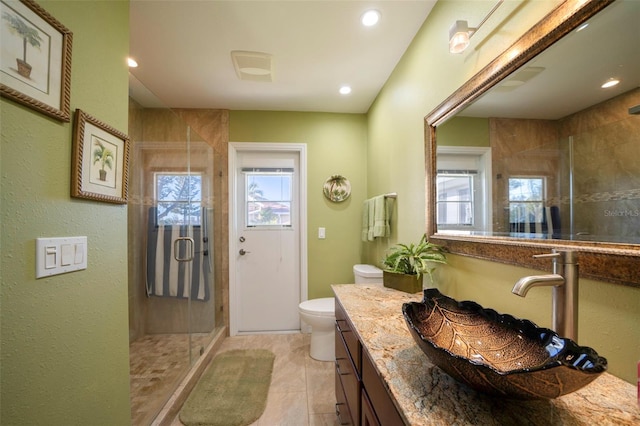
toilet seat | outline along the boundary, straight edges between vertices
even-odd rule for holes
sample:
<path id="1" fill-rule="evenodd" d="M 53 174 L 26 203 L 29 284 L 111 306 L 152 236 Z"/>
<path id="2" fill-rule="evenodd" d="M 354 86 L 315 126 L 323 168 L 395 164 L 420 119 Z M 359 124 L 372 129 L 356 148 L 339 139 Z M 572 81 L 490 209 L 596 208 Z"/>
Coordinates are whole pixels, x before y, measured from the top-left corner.
<path id="1" fill-rule="evenodd" d="M 333 317 L 335 314 L 335 299 L 331 297 L 332 298 L 325 298 L 313 299 L 305 301 L 299 304 L 299 311 L 309 315 L 329 317 Z"/>

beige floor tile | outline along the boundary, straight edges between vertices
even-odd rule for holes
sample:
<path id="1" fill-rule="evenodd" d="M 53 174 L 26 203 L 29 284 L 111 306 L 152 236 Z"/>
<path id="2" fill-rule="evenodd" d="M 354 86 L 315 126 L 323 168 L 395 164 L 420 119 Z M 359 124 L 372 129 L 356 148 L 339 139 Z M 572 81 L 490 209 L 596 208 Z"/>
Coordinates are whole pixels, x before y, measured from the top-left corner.
<path id="1" fill-rule="evenodd" d="M 252 426 L 337 426 L 338 422 L 335 412 L 334 363 L 314 360 L 309 355 L 310 334 L 295 334 L 267 335 L 249 335 L 229 337 L 225 339 L 220 348 L 219 352 L 237 349 L 261 348 L 270 350 L 275 354 L 274 369 L 265 412 Z M 170 426 L 182 426 L 181 422 L 176 418 Z"/>
<path id="2" fill-rule="evenodd" d="M 277 355 L 274 363 L 274 367 L 271 384 L 271 390 L 274 392 L 306 392 L 306 379 L 304 355 L 300 353 L 288 353 L 290 354 Z"/>
<path id="3" fill-rule="evenodd" d="M 336 399 L 335 395 L 334 372 L 334 364 L 329 362 L 323 362 L 312 360 L 307 361 L 306 371 L 309 412 L 313 414 L 335 413 L 335 405 Z"/>
<path id="4" fill-rule="evenodd" d="M 300 392 L 278 393 L 274 392 L 269 394 L 267 402 L 267 406 L 263 414 L 257 422 L 257 426 L 308 426 L 308 420 L 307 397 L 306 392 Z"/>
<path id="5" fill-rule="evenodd" d="M 311 414 L 310 417 L 309 426 L 339 426 L 340 424 L 337 417 L 334 413 L 329 413 L 325 414 Z"/>

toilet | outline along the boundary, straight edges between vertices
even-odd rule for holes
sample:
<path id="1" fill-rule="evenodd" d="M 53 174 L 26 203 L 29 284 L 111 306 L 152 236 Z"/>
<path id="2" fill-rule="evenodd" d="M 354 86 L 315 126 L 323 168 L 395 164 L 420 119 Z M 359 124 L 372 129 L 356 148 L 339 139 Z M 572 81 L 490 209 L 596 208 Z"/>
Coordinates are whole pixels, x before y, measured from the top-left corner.
<path id="1" fill-rule="evenodd" d="M 375 266 L 366 264 L 357 264 L 353 266 L 353 270 L 356 284 L 362 284 L 383 285 L 383 271 Z"/>
<path id="2" fill-rule="evenodd" d="M 308 300 L 299 304 L 299 310 L 301 318 L 311 328 L 310 357 L 320 361 L 335 361 L 335 355 L 334 331 L 335 325 L 335 300 L 332 298 L 321 298 Z"/>
<path id="3" fill-rule="evenodd" d="M 335 299 L 331 297 L 307 300 L 299 304 L 299 310 L 300 316 L 303 322 L 311 327 L 310 356 L 314 359 L 321 361 L 335 361 Z M 355 281 L 358 285 L 364 283 L 378 285 L 382 285 L 382 270 L 372 265 L 364 265 L 360 264 L 353 267 Z"/>

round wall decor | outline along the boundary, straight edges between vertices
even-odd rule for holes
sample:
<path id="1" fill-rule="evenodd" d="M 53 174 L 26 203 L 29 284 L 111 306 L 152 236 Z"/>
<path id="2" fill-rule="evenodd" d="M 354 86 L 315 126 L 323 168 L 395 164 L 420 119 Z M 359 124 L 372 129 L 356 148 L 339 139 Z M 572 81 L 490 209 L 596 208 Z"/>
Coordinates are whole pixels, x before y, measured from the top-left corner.
<path id="1" fill-rule="evenodd" d="M 324 196 L 331 201 L 336 203 L 344 201 L 349 197 L 351 192 L 351 188 L 350 183 L 348 179 L 341 175 L 332 175 L 324 182 L 323 189 Z"/>

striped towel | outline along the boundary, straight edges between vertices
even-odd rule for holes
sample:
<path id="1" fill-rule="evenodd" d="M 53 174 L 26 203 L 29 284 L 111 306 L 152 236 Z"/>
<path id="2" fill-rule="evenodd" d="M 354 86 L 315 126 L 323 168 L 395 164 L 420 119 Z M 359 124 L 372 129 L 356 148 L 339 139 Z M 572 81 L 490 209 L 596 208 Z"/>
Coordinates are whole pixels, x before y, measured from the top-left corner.
<path id="1" fill-rule="evenodd" d="M 510 232 L 523 233 L 527 233 L 546 234 L 550 235 L 554 238 L 558 238 L 561 232 L 559 207 L 555 206 L 548 207 L 543 207 L 541 212 L 537 215 L 542 219 L 536 222 L 535 215 L 525 213 L 522 209 L 515 210 L 515 220 L 509 224 L 510 228 Z"/>
<path id="2" fill-rule="evenodd" d="M 155 207 L 149 209 L 149 228 L 147 246 L 147 272 L 146 287 L 148 296 L 187 298 L 194 300 L 207 301 L 210 297 L 210 289 L 208 284 L 211 268 L 209 258 L 206 219 L 206 210 L 203 211 L 202 227 L 196 226 L 167 225 L 155 226 Z M 193 239 L 194 257 L 192 262 L 178 262 L 175 258 L 174 248 L 178 250 L 177 257 L 182 258 L 187 257 L 187 242 L 182 241 L 174 245 L 174 241 L 180 237 L 188 237 Z"/>

